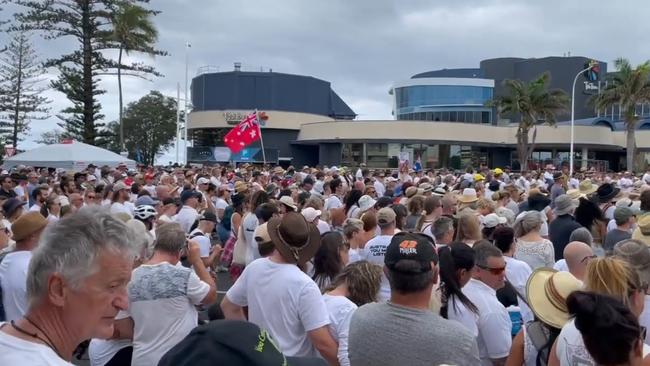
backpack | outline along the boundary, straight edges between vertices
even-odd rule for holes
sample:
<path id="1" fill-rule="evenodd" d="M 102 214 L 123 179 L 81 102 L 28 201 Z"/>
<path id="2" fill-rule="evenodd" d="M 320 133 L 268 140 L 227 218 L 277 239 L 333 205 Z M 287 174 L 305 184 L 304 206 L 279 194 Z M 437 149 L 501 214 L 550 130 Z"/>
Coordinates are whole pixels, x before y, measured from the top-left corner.
<path id="1" fill-rule="evenodd" d="M 525 325 L 526 329 L 525 330 L 527 334 L 533 345 L 538 352 L 538 356 L 540 359 L 542 365 L 547 365 L 550 351 L 551 347 L 544 348 L 547 344 L 549 340 L 549 334 L 545 331 L 545 327 L 542 322 L 538 321 L 533 321 Z"/>

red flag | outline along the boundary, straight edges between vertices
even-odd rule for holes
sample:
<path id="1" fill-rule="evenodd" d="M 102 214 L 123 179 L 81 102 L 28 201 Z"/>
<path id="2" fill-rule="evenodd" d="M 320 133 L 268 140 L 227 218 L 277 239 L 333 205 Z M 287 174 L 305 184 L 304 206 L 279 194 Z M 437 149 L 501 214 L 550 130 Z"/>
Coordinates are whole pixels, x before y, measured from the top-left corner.
<path id="1" fill-rule="evenodd" d="M 225 135 L 224 142 L 230 149 L 234 153 L 238 153 L 245 147 L 260 139 L 260 127 L 258 122 L 256 113 L 251 113 L 245 117 L 242 121 Z"/>

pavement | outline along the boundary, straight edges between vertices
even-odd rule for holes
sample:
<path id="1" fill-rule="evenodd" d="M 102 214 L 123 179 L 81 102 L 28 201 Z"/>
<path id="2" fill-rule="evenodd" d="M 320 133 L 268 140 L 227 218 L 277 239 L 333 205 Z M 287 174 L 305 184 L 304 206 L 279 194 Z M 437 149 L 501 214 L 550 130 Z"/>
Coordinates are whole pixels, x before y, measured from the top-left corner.
<path id="1" fill-rule="evenodd" d="M 217 274 L 217 288 L 218 298 L 217 303 L 220 303 L 228 289 L 232 286 L 233 283 L 228 272 L 222 272 Z M 86 353 L 81 360 L 74 359 L 72 364 L 79 366 L 90 366 L 90 363 L 88 359 L 88 355 Z"/>

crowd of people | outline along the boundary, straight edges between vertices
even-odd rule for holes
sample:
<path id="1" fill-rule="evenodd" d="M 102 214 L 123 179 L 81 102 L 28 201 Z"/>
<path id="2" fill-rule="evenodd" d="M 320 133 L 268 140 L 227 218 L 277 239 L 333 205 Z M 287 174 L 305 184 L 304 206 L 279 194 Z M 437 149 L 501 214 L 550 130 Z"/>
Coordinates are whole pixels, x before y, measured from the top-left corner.
<path id="1" fill-rule="evenodd" d="M 75 357 L 87 352 L 91 366 L 140 365 L 205 365 L 218 363 L 244 365 L 298 364 L 317 365 L 650 365 L 650 347 L 644 330 L 650 325 L 650 292 L 650 169 L 642 175 L 581 170 L 569 175 L 568 166 L 546 166 L 544 171 L 515 174 L 509 168 L 424 171 L 326 167 L 215 166 L 101 167 L 90 165 L 80 173 L 20 166 L 0 175 L 0 296 L 0 365 L 70 365 Z M 232 277 L 233 285 L 218 298 L 219 273 Z"/>

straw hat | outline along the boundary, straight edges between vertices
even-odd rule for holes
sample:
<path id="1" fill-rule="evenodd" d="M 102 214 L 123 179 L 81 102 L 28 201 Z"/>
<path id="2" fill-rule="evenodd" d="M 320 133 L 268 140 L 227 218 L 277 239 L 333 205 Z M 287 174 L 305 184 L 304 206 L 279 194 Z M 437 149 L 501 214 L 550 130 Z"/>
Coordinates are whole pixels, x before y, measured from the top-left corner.
<path id="1" fill-rule="evenodd" d="M 639 240 L 643 242 L 648 246 L 650 246 L 650 213 L 642 216 L 637 219 L 637 226 L 632 235 L 632 239 Z"/>
<path id="2" fill-rule="evenodd" d="M 597 189 L 598 187 L 592 183 L 591 179 L 586 179 L 579 183 L 579 190 L 581 194 L 588 195 L 594 193 Z"/>
<path id="3" fill-rule="evenodd" d="M 575 201 L 579 200 L 579 198 L 581 198 L 585 197 L 585 194 L 581 193 L 579 189 L 571 189 L 566 192 L 566 195 L 570 197 L 571 199 Z"/>
<path id="4" fill-rule="evenodd" d="M 462 193 L 462 195 L 457 196 L 457 200 L 462 203 L 470 203 L 478 201 L 479 198 L 478 198 L 476 190 L 472 188 L 465 188 Z"/>
<path id="5" fill-rule="evenodd" d="M 526 289 L 529 306 L 534 313 L 541 321 L 558 329 L 563 327 L 570 319 L 566 303 L 567 297 L 573 292 L 582 289 L 582 283 L 569 272 L 559 272 L 553 269 L 547 268 L 539 268 L 532 273 L 527 283 Z"/>
<path id="6" fill-rule="evenodd" d="M 283 196 L 279 199 L 279 202 L 292 209 L 296 211 L 297 207 L 293 199 L 289 196 L 285 196 L 287 195 Z"/>

